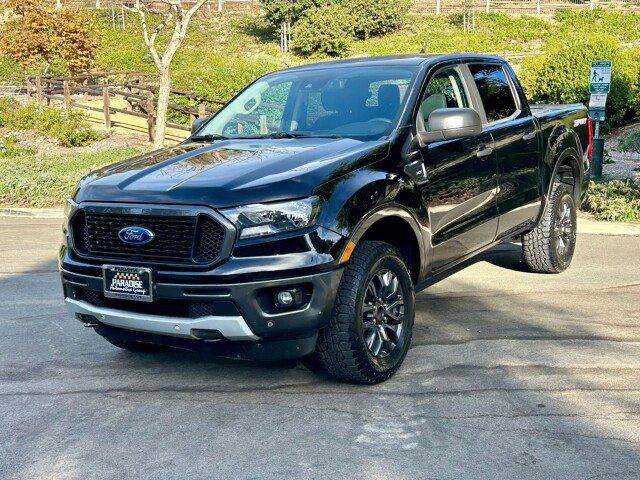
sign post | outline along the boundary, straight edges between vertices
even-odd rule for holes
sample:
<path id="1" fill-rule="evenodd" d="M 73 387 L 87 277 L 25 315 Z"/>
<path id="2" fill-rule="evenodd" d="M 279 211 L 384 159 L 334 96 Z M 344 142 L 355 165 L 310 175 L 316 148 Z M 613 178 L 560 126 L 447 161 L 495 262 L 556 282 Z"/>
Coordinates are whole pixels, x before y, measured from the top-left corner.
<path id="1" fill-rule="evenodd" d="M 610 93 L 612 61 L 594 61 L 591 63 L 590 76 L 590 91 L 589 114 L 591 118 L 595 123 L 594 139 L 592 149 L 592 175 L 598 179 L 602 177 L 603 160 L 604 152 L 604 140 L 600 138 L 600 122 L 605 121 L 606 102 L 609 91 Z"/>

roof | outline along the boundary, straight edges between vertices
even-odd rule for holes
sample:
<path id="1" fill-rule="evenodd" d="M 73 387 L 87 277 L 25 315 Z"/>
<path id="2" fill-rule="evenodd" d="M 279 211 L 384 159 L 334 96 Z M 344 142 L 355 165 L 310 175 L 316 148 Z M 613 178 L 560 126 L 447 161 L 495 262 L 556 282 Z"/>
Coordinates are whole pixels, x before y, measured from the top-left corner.
<path id="1" fill-rule="evenodd" d="M 436 60 L 453 59 L 472 59 L 497 60 L 504 61 L 504 59 L 497 57 L 484 54 L 462 53 L 454 53 L 450 54 L 415 54 L 393 55 L 353 58 L 307 64 L 289 68 L 283 71 L 302 71 L 318 69 L 323 69 L 335 67 L 364 66 L 387 66 L 391 65 L 398 66 L 418 66 L 427 63 L 435 62 Z"/>

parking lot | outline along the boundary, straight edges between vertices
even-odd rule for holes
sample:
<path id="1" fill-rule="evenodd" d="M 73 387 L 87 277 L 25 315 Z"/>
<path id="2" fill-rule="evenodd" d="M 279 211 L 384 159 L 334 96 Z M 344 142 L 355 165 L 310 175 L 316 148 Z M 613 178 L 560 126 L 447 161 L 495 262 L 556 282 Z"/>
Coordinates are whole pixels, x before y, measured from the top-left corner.
<path id="1" fill-rule="evenodd" d="M 504 244 L 418 296 L 414 340 L 404 366 L 396 376 L 382 385 L 363 387 L 332 382 L 299 366 L 268 366 L 219 360 L 179 351 L 137 355 L 116 349 L 65 313 L 55 257 L 60 235 L 59 219 L 0 218 L 0 479 L 214 478 L 225 479 L 299 478 L 491 479 L 568 478 L 638 479 L 640 472 L 640 236 L 580 235 L 573 265 L 562 275 L 548 276 L 523 272 L 517 244 Z"/>

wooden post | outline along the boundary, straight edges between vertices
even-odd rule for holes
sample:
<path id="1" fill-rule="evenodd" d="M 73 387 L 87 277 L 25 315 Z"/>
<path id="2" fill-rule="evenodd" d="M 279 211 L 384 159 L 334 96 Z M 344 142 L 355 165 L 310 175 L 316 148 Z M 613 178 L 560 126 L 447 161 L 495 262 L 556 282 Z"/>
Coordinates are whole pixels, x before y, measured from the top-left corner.
<path id="1" fill-rule="evenodd" d="M 537 15 L 540 15 L 541 13 L 541 0 L 537 0 Z"/>
<path id="2" fill-rule="evenodd" d="M 27 101 L 30 102 L 31 100 L 33 88 L 31 83 L 30 78 L 27 77 L 26 82 L 26 89 Z"/>
<path id="3" fill-rule="evenodd" d="M 440 15 L 441 11 L 441 0 L 436 0 L 436 15 Z"/>
<path id="4" fill-rule="evenodd" d="M 485 14 L 486 13 L 490 13 L 490 0 L 486 0 Z"/>
<path id="5" fill-rule="evenodd" d="M 146 105 L 148 117 L 147 119 L 149 140 L 152 144 L 155 140 L 155 122 L 154 103 L 154 99 L 152 94 L 147 97 L 147 101 Z"/>
<path id="6" fill-rule="evenodd" d="M 109 130 L 111 128 L 110 107 L 110 100 L 109 91 L 108 87 L 103 87 L 103 104 L 104 122 L 104 126 L 105 130 Z"/>
<path id="7" fill-rule="evenodd" d="M 36 80 L 36 97 L 38 102 L 42 104 L 42 82 L 41 77 L 37 77 Z"/>
<path id="8" fill-rule="evenodd" d="M 89 99 L 89 93 L 85 91 L 83 94 L 83 99 L 84 101 L 88 101 Z M 86 87 L 88 86 L 88 78 L 85 78 L 82 83 L 83 86 Z"/>
<path id="9" fill-rule="evenodd" d="M 69 82 L 65 80 L 63 83 L 64 102 L 67 113 L 71 112 L 71 104 L 70 91 Z"/>
<path id="10" fill-rule="evenodd" d="M 198 118 L 205 118 L 207 115 L 206 108 L 205 104 L 202 103 L 198 105 Z"/>

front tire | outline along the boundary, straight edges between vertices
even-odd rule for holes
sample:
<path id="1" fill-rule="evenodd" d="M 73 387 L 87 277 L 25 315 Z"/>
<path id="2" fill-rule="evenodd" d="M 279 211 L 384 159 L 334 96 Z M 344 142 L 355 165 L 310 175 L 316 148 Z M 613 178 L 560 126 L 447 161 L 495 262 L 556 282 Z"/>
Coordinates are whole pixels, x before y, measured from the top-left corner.
<path id="1" fill-rule="evenodd" d="M 387 380 L 399 369 L 406 355 L 411 341 L 414 318 L 414 288 L 410 273 L 400 252 L 390 244 L 377 241 L 361 241 L 345 268 L 337 293 L 329 325 L 320 331 L 315 356 L 324 370 L 336 378 L 353 383 L 364 384 L 375 384 Z"/>
<path id="2" fill-rule="evenodd" d="M 574 252 L 576 243 L 577 221 L 576 208 L 572 193 L 571 187 L 559 182 L 555 182 L 540 223 L 531 231 L 522 236 L 522 244 L 525 263 L 531 271 L 541 273 L 559 273 L 563 271 L 570 265 Z"/>

